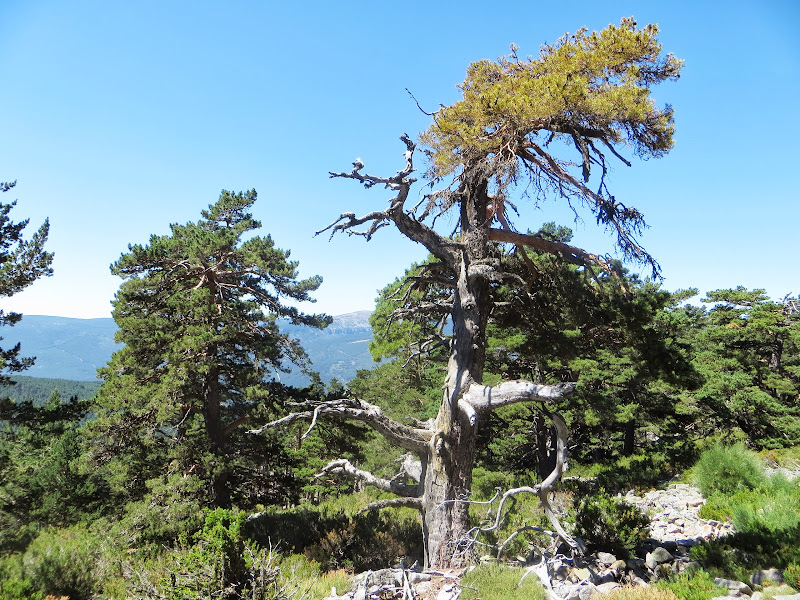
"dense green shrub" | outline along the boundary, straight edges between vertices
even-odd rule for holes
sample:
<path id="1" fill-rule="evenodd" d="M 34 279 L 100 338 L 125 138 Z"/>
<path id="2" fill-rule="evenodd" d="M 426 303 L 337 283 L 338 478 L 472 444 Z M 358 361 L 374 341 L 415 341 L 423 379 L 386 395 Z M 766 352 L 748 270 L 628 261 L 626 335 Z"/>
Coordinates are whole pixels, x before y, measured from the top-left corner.
<path id="1" fill-rule="evenodd" d="M 627 558 L 633 550 L 646 539 L 649 533 L 650 519 L 637 508 L 621 499 L 610 496 L 603 490 L 597 493 L 586 497 L 579 504 L 576 516 L 576 531 L 592 549 L 608 551 Z"/>
<path id="2" fill-rule="evenodd" d="M 767 479 L 762 462 L 756 454 L 748 449 L 741 442 L 730 446 L 716 445 L 704 451 L 694 469 L 694 482 L 704 496 L 709 497 L 715 493 L 732 494 L 737 491 L 755 489 L 765 484 Z"/>
<path id="3" fill-rule="evenodd" d="M 659 580 L 655 585 L 658 589 L 668 590 L 674 593 L 676 597 L 682 600 L 710 600 L 715 597 L 723 596 L 727 594 L 727 589 L 715 585 L 713 576 L 703 570 L 695 570 L 690 573 L 682 573 Z"/>
<path id="4" fill-rule="evenodd" d="M 44 596 L 43 592 L 37 591 L 32 581 L 24 577 L 22 565 L 22 554 L 15 554 L 0 558 L 0 597 L 4 600 L 42 600 Z"/>
<path id="5" fill-rule="evenodd" d="M 343 507 L 332 504 L 317 507 L 306 506 L 288 510 L 268 510 L 247 524 L 250 537 L 263 545 L 273 544 L 278 546 L 285 552 L 303 553 L 308 558 L 320 564 L 322 570 L 345 569 L 358 571 L 385 567 L 397 563 L 401 556 L 410 564 L 422 558 L 422 535 L 417 511 L 411 509 L 397 510 L 385 513 L 374 511 L 352 514 Z"/>
<path id="6" fill-rule="evenodd" d="M 736 502 L 732 507 L 732 518 L 734 525 L 738 531 L 766 535 L 779 535 L 800 529 L 800 489 L 796 486 L 792 489 L 777 485 L 769 484 L 761 488 L 749 492 L 736 494 Z"/>
<path id="7" fill-rule="evenodd" d="M 787 566 L 783 573 L 784 578 L 785 582 L 791 586 L 796 589 L 800 589 L 800 563 L 795 563 Z"/>
<path id="8" fill-rule="evenodd" d="M 100 575 L 97 565 L 101 547 L 101 540 L 84 526 L 77 525 L 66 529 L 49 529 L 42 532 L 29 546 L 23 555 L 22 564 L 22 572 L 24 579 L 32 582 L 36 590 L 45 594 L 57 596 L 68 596 L 72 600 L 89 600 L 101 588 Z"/>
<path id="9" fill-rule="evenodd" d="M 193 536 L 193 543 L 189 543 L 187 535 L 182 536 L 178 546 L 150 560 L 146 560 L 135 566 L 129 589 L 135 596 L 163 600 L 193 600 L 200 598 L 271 600 L 282 598 L 278 586 L 279 571 L 276 565 L 278 558 L 272 551 L 259 548 L 243 536 L 245 518 L 243 513 L 226 509 L 205 510 L 205 520 L 202 529 Z"/>

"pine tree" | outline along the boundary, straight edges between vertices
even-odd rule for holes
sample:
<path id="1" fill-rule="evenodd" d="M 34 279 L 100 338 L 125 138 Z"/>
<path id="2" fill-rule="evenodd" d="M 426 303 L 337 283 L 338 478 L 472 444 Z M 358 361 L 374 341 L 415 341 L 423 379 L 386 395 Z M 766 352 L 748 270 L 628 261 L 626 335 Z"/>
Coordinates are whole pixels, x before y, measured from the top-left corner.
<path id="1" fill-rule="evenodd" d="M 30 401 L 14 402 L 7 398 L 0 401 L 0 551 L 24 548 L 44 526 L 65 527 L 97 516 L 104 510 L 105 490 L 96 476 L 79 472 L 78 461 L 81 454 L 79 428 L 88 411 L 88 403 L 74 397 L 64 403 L 58 390 L 54 390 L 44 406 L 36 406 Z"/>
<path id="2" fill-rule="evenodd" d="M 750 444 L 759 449 L 790 446 L 800 443 L 800 320 L 800 314 L 793 307 L 796 301 L 787 297 L 781 302 L 772 301 L 763 290 L 749 290 L 740 286 L 734 289 L 726 289 L 709 292 L 703 301 L 713 306 L 705 315 L 704 326 L 695 338 L 698 349 L 697 368 L 705 376 L 705 383 L 696 395 L 699 404 L 707 410 L 718 430 L 732 432 L 737 428 L 746 434 Z"/>
<path id="3" fill-rule="evenodd" d="M 204 210 L 200 221 L 171 225 L 171 235 L 151 237 L 148 245 L 132 245 L 110 269 L 124 280 L 114 300 L 114 318 L 119 328 L 116 340 L 124 345 L 101 372 L 103 383 L 97 399 L 97 421 L 90 427 L 98 443 L 91 454 L 94 461 L 105 466 L 117 489 L 135 497 L 144 493 L 147 479 L 158 476 L 193 476 L 206 483 L 205 503 L 223 507 L 231 506 L 231 476 L 240 467 L 268 473 L 268 465 L 251 458 L 254 451 L 264 463 L 275 448 L 269 440 L 260 440 L 256 451 L 249 440 L 242 449 L 239 435 L 241 425 L 254 418 L 265 418 L 276 400 L 266 382 L 290 362 L 305 368 L 309 362 L 298 342 L 279 332 L 277 318 L 314 327 L 324 327 L 332 321 L 328 316 L 305 314 L 290 302 L 313 301 L 309 295 L 321 285 L 321 277 L 297 280 L 297 262 L 289 260 L 289 252 L 276 248 L 271 237 L 251 234 L 261 226 L 249 212 L 257 197 L 255 190 L 243 193 L 222 192 L 218 201 Z"/>
<path id="4" fill-rule="evenodd" d="M 351 171 L 330 174 L 357 181 L 368 188 L 388 188 L 395 195 L 380 209 L 359 216 L 346 212 L 322 231 L 345 232 L 370 238 L 385 226 L 393 226 L 411 241 L 423 245 L 436 260 L 436 269 L 413 282 L 429 279 L 451 291 L 449 357 L 436 421 L 408 426 L 389 419 L 376 407 L 353 398 L 296 412 L 294 419 L 314 418 L 329 413 L 363 420 L 394 443 L 418 455 L 422 467 L 420 484 L 401 486 L 339 461 L 330 464 L 330 472 L 340 472 L 401 496 L 397 501 L 421 509 L 427 565 L 441 568 L 462 566 L 472 545 L 468 506 L 478 429 L 489 413 L 504 405 L 528 402 L 548 403 L 574 392 L 575 381 L 546 386 L 518 380 L 489 385 L 484 381 L 492 284 L 507 278 L 498 245 L 510 243 L 522 252 L 529 247 L 547 251 L 591 271 L 593 267 L 612 269 L 608 261 L 572 246 L 515 231 L 513 193 L 522 192 L 538 201 L 553 196 L 572 206 L 584 205 L 600 225 L 612 230 L 623 258 L 650 265 L 657 275 L 657 263 L 636 240 L 645 223 L 641 212 L 617 200 L 606 187 L 607 161 L 612 155 L 630 164 L 622 155 L 626 147 L 645 157 L 662 157 L 673 145 L 673 110 L 658 107 L 650 95 L 651 86 L 680 76 L 681 62 L 670 55 L 662 56 L 655 24 L 639 29 L 633 19 L 623 19 L 620 25 L 589 33 L 585 28 L 543 48 L 537 58 L 519 59 L 514 48 L 509 58 L 470 64 L 461 87 L 462 99 L 435 112 L 433 122 L 419 140 L 431 166 L 426 175 L 434 190 L 417 201 L 409 201 L 414 175 L 415 142 L 403 135 L 405 166 L 388 178 L 364 172 L 364 162 L 356 160 Z M 577 548 L 549 508 L 548 487 L 561 473 L 555 469 L 538 493 L 556 531 Z M 566 451 L 566 425 L 555 415 L 559 431 L 559 457 Z M 447 232 L 435 227 L 450 218 Z M 258 432 L 277 425 L 270 422 Z"/>
<path id="5" fill-rule="evenodd" d="M 29 241 L 23 238 L 23 233 L 30 220 L 17 222 L 11 221 L 10 212 L 16 205 L 16 201 L 9 203 L 0 203 L 0 297 L 10 297 L 26 288 L 40 277 L 53 275 L 51 265 L 54 254 L 44 251 L 49 231 L 49 221 L 46 219 Z M 0 384 L 7 385 L 11 383 L 8 373 L 19 372 L 32 365 L 34 359 L 20 356 L 20 344 L 8 349 L 0 348 Z M 0 326 L 13 325 L 21 320 L 22 315 L 15 312 L 6 312 L 0 308 Z M 0 182 L 0 192 L 6 193 L 15 186 L 17 182 Z"/>

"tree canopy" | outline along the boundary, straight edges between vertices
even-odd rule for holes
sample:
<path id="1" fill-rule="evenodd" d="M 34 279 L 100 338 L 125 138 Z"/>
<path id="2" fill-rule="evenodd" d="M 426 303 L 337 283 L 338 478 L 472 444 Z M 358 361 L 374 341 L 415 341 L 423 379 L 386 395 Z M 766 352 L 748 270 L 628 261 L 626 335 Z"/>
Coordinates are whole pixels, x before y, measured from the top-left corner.
<path id="1" fill-rule="evenodd" d="M 119 475 L 129 489 L 141 487 L 148 474 L 159 473 L 159 454 L 174 473 L 193 474 L 208 482 L 207 498 L 221 507 L 230 504 L 231 457 L 247 455 L 246 451 L 233 452 L 231 439 L 242 424 L 264 412 L 271 399 L 267 381 L 291 363 L 307 368 L 307 357 L 297 342 L 279 331 L 276 320 L 281 317 L 293 323 L 322 328 L 332 321 L 327 315 L 305 314 L 292 302 L 313 301 L 310 295 L 322 282 L 318 276 L 297 280 L 297 262 L 289 260 L 290 252 L 276 248 L 271 237 L 251 234 L 261 226 L 249 212 L 257 197 L 256 192 L 234 193 L 223 190 L 218 201 L 202 212 L 201 221 L 171 225 L 171 235 L 151 237 L 148 245 L 132 245 L 110 269 L 124 280 L 114 300 L 114 318 L 119 328 L 116 340 L 125 344 L 101 372 L 104 382 L 97 399 L 97 420 L 92 426 L 100 438 L 95 457 L 101 463 L 112 463 L 122 470 Z M 114 459 L 128 454 L 126 461 Z"/>
<path id="2" fill-rule="evenodd" d="M 0 297 L 10 297 L 26 288 L 39 278 L 52 275 L 51 265 L 54 255 L 44 249 L 49 232 L 49 220 L 44 222 L 28 241 L 23 236 L 24 231 L 29 223 L 28 219 L 17 222 L 12 221 L 10 214 L 17 202 L 13 201 L 9 203 L 0 203 Z M 8 385 L 11 381 L 7 373 L 23 371 L 33 363 L 33 359 L 20 356 L 20 344 L 8 349 L 0 349 L 0 384 Z M 22 318 L 22 314 L 0 310 L 0 326 L 16 324 Z M 16 182 L 0 182 L 0 192 L 5 193 L 16 186 Z"/>

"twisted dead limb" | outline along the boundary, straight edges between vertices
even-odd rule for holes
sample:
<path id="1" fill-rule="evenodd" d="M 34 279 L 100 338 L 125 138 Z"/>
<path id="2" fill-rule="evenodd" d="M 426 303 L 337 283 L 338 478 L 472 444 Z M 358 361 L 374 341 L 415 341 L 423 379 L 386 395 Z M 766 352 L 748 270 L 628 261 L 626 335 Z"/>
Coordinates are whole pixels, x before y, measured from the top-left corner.
<path id="1" fill-rule="evenodd" d="M 562 476 L 566 462 L 567 446 L 569 431 L 563 418 L 558 412 L 551 412 L 549 415 L 557 430 L 556 455 L 556 464 L 552 472 L 542 483 L 532 487 L 526 486 L 509 489 L 501 496 L 494 523 L 487 527 L 476 527 L 469 532 L 474 538 L 481 533 L 496 531 L 500 528 L 504 515 L 504 508 L 507 501 L 511 498 L 522 493 L 530 493 L 538 496 L 543 509 L 555 532 L 538 527 L 527 525 L 519 528 L 515 531 L 497 547 L 497 558 L 501 556 L 504 549 L 521 533 L 525 531 L 534 531 L 547 534 L 554 538 L 559 537 L 564 541 L 576 552 L 582 554 L 585 550 L 583 543 L 569 535 L 562 526 L 549 501 L 549 496 L 555 483 Z"/>

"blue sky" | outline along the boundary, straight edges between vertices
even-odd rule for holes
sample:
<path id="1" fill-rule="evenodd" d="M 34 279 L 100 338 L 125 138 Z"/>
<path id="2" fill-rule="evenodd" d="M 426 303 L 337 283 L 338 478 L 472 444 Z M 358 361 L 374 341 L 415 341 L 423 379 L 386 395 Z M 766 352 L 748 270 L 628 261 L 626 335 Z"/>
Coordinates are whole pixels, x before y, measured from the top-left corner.
<path id="1" fill-rule="evenodd" d="M 291 249 L 303 277 L 319 273 L 325 279 L 313 310 L 336 314 L 372 308 L 376 292 L 425 252 L 386 228 L 372 240 L 313 235 L 344 211 L 360 213 L 386 206 L 383 190 L 364 190 L 351 181 L 328 179 L 328 170 L 348 170 L 355 157 L 361 157 L 370 173 L 390 174 L 402 167 L 401 133 L 418 134 L 429 122 L 404 90 L 409 89 L 428 111 L 458 99 L 457 87 L 470 61 L 504 55 L 513 41 L 522 55 L 538 53 L 540 45 L 583 26 L 596 30 L 633 14 L 639 23 L 658 22 L 664 49 L 686 60 L 682 79 L 655 88 L 656 99 L 676 107 L 676 148 L 663 159 L 615 166 L 609 187 L 618 199 L 643 211 L 649 226 L 641 241 L 661 264 L 667 289 L 698 287 L 701 292 L 738 285 L 764 289 L 775 298 L 800 293 L 800 206 L 796 189 L 800 96 L 800 4 L 794 0 L 631 2 L 445 2 L 365 3 L 308 1 L 303 3 L 179 1 L 140 2 L 3 0 L 0 4 L 0 179 L 19 182 L 1 201 L 18 200 L 15 218 L 31 217 L 31 230 L 49 216 L 55 274 L 3 303 L 3 308 L 29 313 L 88 318 L 110 316 L 110 302 L 120 282 L 107 269 L 131 243 L 145 243 L 152 233 L 167 234 L 169 223 L 195 220 L 223 189 L 259 191 L 254 213 L 281 248 Z M 523 230 L 551 220 L 574 227 L 576 244 L 594 252 L 611 251 L 611 240 L 588 219 L 578 224 L 554 202 L 537 209 L 522 202 L 517 227 Z"/>

